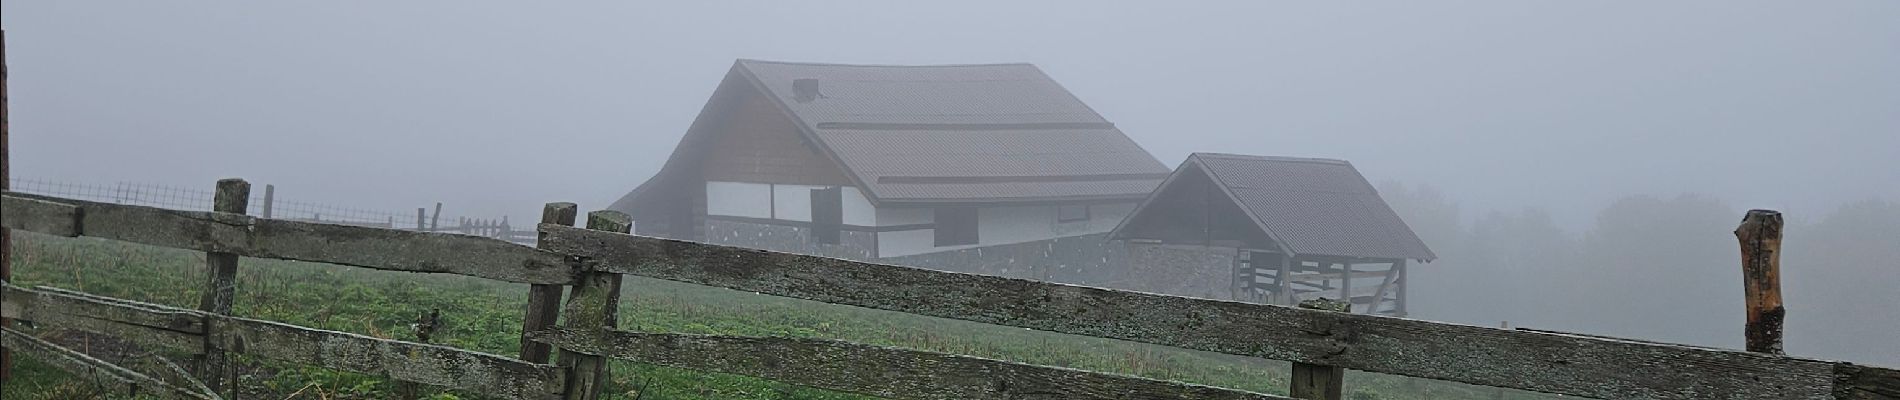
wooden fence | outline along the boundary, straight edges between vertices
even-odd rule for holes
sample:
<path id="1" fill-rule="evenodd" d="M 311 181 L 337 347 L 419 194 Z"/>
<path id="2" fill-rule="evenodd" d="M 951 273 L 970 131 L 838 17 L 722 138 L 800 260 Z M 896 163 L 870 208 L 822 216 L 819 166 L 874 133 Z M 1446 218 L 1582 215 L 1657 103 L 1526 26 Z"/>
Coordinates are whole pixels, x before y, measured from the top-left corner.
<path id="1" fill-rule="evenodd" d="M 187 310 L 53 289 L 6 286 L 0 314 L 48 326 L 108 334 L 153 347 L 180 350 L 215 360 L 228 353 L 337 369 L 515 399 L 593 399 L 606 378 L 605 358 L 770 379 L 792 384 L 899 399 L 1165 399 L 1280 399 L 1285 397 L 1121 375 L 828 340 L 627 332 L 614 329 L 621 274 L 914 314 L 1295 362 L 1292 393 L 1296 398 L 1337 399 L 1340 370 L 1347 369 L 1604 399 L 1900 399 L 1900 371 L 1833 361 L 1540 331 L 1500 329 L 1261 304 L 1209 300 L 930 270 L 628 235 L 626 216 L 609 210 L 587 214 L 587 229 L 574 228 L 575 206 L 561 202 L 546 207 L 536 248 L 471 236 L 255 218 L 235 213 L 181 211 L 5 193 L 3 226 L 59 236 L 86 236 L 227 255 L 318 262 L 385 270 L 457 274 L 533 285 L 520 359 L 426 344 L 381 339 L 231 316 L 213 297 L 230 289 L 213 273 L 206 308 Z M 214 399 L 234 386 L 203 374 L 191 380 L 175 368 L 122 368 L 8 329 L 4 344 L 119 390 L 169 398 Z M 564 307 L 558 304 L 563 285 L 571 293 Z M 566 313 L 564 326 L 553 326 L 557 313 Z M 549 352 L 560 353 L 558 364 L 548 364 Z"/>
<path id="2" fill-rule="evenodd" d="M 486 219 L 462 217 L 439 225 L 431 223 L 421 231 L 448 233 L 494 238 L 513 243 L 528 245 L 533 245 L 537 237 L 537 231 L 530 229 L 517 229 L 511 225 L 506 217 L 499 219 Z"/>

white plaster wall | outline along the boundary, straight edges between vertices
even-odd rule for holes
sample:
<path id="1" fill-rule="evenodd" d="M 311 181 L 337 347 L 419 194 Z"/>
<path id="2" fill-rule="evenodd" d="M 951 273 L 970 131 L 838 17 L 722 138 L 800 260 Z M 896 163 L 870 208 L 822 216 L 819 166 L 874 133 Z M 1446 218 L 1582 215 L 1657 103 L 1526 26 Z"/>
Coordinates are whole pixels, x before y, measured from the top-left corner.
<path id="1" fill-rule="evenodd" d="M 843 206 L 843 223 L 849 225 L 872 226 L 878 225 L 878 215 L 875 208 L 865 195 L 856 187 L 842 187 Z"/>
<path id="2" fill-rule="evenodd" d="M 827 186 L 795 185 L 710 181 L 706 183 L 707 197 L 707 211 L 709 215 L 735 216 L 809 222 L 811 218 L 810 190 L 823 189 Z M 877 213 L 867 198 L 855 187 L 842 187 L 843 223 L 853 225 L 873 226 L 877 224 Z"/>
<path id="3" fill-rule="evenodd" d="M 798 185 L 772 185 L 776 196 L 772 203 L 776 213 L 777 219 L 795 221 L 811 222 L 810 203 L 810 190 L 824 188 L 820 186 Z"/>
<path id="4" fill-rule="evenodd" d="M 891 257 L 1042 240 L 1061 237 L 1103 233 L 1111 230 L 1134 209 L 1135 203 L 1117 203 L 1090 206 L 1090 220 L 1062 223 L 1056 222 L 1056 206 L 1048 205 L 980 208 L 978 212 L 978 244 L 972 245 L 938 247 L 934 245 L 934 229 L 891 232 L 880 232 L 878 238 L 878 256 Z M 877 210 L 877 221 L 884 226 L 931 223 L 935 212 L 928 208 L 887 208 Z"/>
<path id="5" fill-rule="evenodd" d="M 932 223 L 934 216 L 932 208 L 884 208 L 876 210 L 876 219 L 880 226 L 888 226 Z"/>
<path id="6" fill-rule="evenodd" d="M 771 208 L 769 185 L 761 184 L 729 182 L 706 182 L 707 214 L 712 215 L 735 216 L 759 218 L 770 218 Z"/>

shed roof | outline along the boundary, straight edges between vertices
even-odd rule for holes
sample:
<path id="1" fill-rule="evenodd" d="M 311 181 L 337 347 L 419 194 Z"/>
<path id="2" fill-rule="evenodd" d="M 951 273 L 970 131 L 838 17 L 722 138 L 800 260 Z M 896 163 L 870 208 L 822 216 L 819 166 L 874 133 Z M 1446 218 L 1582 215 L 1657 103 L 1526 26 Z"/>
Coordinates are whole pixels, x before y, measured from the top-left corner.
<path id="1" fill-rule="evenodd" d="M 1436 256 L 1382 199 L 1372 185 L 1347 161 L 1330 159 L 1254 156 L 1195 152 L 1175 173 L 1205 173 L 1269 237 L 1291 253 L 1355 257 L 1431 260 Z M 1125 223 L 1111 234 L 1111 238 L 1125 239 Z M 1140 214 L 1155 206 L 1150 200 L 1135 211 Z"/>

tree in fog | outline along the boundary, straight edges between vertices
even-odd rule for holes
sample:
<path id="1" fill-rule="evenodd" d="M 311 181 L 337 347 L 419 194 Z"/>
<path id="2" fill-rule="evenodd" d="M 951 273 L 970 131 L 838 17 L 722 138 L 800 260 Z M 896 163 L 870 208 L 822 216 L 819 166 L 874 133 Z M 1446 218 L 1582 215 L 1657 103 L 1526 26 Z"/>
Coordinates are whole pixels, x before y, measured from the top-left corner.
<path id="1" fill-rule="evenodd" d="M 1900 367 L 1900 346 L 1893 343 L 1900 334 L 1900 201 L 1869 200 L 1845 205 L 1810 224 L 1790 226 L 1786 231 L 1781 269 L 1785 301 L 1789 310 L 1786 333 L 1787 350 L 1792 354 L 1877 363 Z"/>
<path id="2" fill-rule="evenodd" d="M 1384 181 L 1376 188 L 1383 199 L 1438 257 L 1436 261 L 1411 267 L 1407 270 L 1408 300 L 1409 313 L 1418 318 L 1457 322 L 1470 322 L 1471 314 L 1483 315 L 1488 313 L 1474 310 L 1469 293 L 1476 288 L 1465 279 L 1475 274 L 1465 270 L 1461 248 L 1465 241 L 1466 234 L 1460 218 L 1459 207 L 1430 185 L 1409 186 L 1395 181 Z"/>
<path id="3" fill-rule="evenodd" d="M 1584 236 L 1576 265 L 1551 275 L 1555 284 L 1550 291 L 1562 306 L 1551 309 L 1562 317 L 1550 319 L 1556 328 L 1673 342 L 1730 347 L 1740 346 L 1742 320 L 1739 255 L 1732 232 L 1741 215 L 1721 201 L 1707 196 L 1685 194 L 1671 198 L 1638 195 L 1617 200 L 1599 213 L 1595 226 Z"/>
<path id="4" fill-rule="evenodd" d="M 1576 266 L 1577 238 L 1557 225 L 1548 213 L 1538 209 L 1525 209 L 1516 213 L 1492 212 L 1474 221 L 1465 247 L 1470 271 L 1475 272 L 1474 284 L 1484 286 L 1489 295 L 1481 310 L 1488 314 L 1474 317 L 1488 318 L 1472 322 L 1514 321 L 1519 325 L 1540 323 L 1544 316 L 1540 311 L 1555 308 L 1562 299 L 1546 296 L 1562 282 L 1551 279 Z"/>

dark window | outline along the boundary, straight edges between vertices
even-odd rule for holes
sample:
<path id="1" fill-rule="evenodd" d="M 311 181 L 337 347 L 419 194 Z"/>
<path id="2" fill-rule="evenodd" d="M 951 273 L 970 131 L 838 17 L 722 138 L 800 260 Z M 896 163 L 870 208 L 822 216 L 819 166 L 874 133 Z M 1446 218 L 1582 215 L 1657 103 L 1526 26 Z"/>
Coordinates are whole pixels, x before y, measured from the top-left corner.
<path id="1" fill-rule="evenodd" d="M 842 202 L 841 189 L 837 187 L 811 190 L 811 217 L 813 225 L 812 235 L 814 240 L 822 244 L 837 244 L 841 242 L 842 220 Z"/>
<path id="2" fill-rule="evenodd" d="M 1059 205 L 1057 208 L 1057 222 L 1062 223 L 1087 221 L 1090 217 L 1090 211 L 1088 205 Z"/>
<path id="3" fill-rule="evenodd" d="M 974 208 L 937 208 L 934 214 L 934 245 L 940 247 L 944 246 L 973 245 L 978 243 L 978 210 Z"/>

